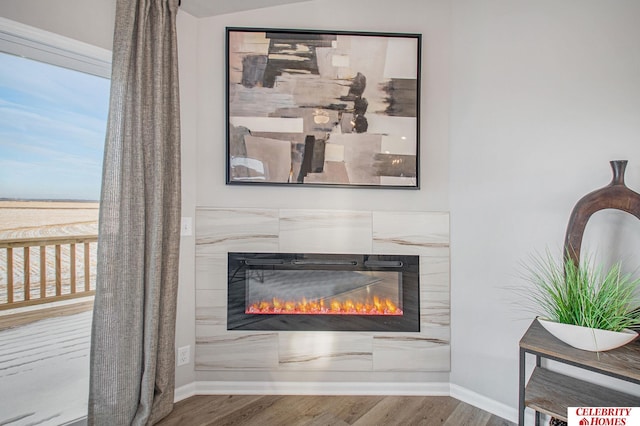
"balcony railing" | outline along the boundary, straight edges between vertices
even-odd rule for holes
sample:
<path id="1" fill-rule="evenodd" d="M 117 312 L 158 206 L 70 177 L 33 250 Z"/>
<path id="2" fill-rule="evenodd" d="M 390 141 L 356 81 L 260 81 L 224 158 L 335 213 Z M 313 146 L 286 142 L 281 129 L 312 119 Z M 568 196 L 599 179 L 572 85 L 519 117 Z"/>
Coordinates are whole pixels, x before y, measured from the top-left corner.
<path id="1" fill-rule="evenodd" d="M 80 236 L 45 237 L 12 239 L 0 240 L 0 271 L 4 270 L 5 274 L 0 274 L 0 310 L 88 296 L 95 294 L 95 273 L 98 235 L 85 235 Z"/>

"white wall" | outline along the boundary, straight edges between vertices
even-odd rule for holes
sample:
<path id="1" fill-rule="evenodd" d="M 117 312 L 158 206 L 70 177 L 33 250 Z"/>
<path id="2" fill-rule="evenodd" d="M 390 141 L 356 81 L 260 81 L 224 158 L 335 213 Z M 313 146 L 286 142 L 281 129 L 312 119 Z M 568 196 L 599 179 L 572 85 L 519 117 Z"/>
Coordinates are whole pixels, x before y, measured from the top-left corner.
<path id="1" fill-rule="evenodd" d="M 640 2 L 632 1 L 571 0 L 567 1 L 456 0 L 453 7 L 451 150 L 452 309 L 453 355 L 452 383 L 514 407 L 517 403 L 518 341 L 533 316 L 520 310 L 520 302 L 507 287 L 528 285 L 519 276 L 518 263 L 535 251 L 544 251 L 547 246 L 559 254 L 570 212 L 580 197 L 611 182 L 609 159 L 629 159 L 626 185 L 640 192 L 640 51 L 637 46 L 640 39 Z M 605 212 L 596 214 L 586 230 L 593 247 L 618 246 L 620 240 L 611 241 L 616 234 L 628 235 L 624 242 L 638 267 L 640 263 L 640 221 Z M 611 234 L 601 232 L 604 226 L 617 230 Z"/>
<path id="2" fill-rule="evenodd" d="M 181 135 L 182 207 L 182 216 L 195 220 L 196 192 L 198 185 L 196 174 L 198 110 L 197 112 L 198 84 L 196 75 L 198 59 L 197 38 L 197 19 L 188 14 L 179 12 L 177 18 L 180 93 Z M 195 381 L 195 374 L 193 361 L 195 349 L 195 236 L 181 236 L 179 289 L 178 294 L 178 306 L 176 322 L 176 348 L 191 345 L 191 363 L 176 368 L 176 387 L 187 385 Z"/>

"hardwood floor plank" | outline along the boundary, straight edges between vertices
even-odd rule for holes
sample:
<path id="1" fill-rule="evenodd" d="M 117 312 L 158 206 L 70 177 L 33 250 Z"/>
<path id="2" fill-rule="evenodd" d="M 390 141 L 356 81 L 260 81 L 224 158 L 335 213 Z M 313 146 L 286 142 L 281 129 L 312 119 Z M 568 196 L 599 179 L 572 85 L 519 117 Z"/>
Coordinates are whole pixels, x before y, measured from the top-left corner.
<path id="1" fill-rule="evenodd" d="M 454 411 L 447 419 L 443 426 L 486 426 L 491 416 L 491 414 L 480 410 L 470 405 L 463 402 L 460 402 Z"/>
<path id="2" fill-rule="evenodd" d="M 295 424 L 302 425 L 306 425 L 318 422 L 320 418 L 328 419 L 333 418 L 334 422 L 324 424 L 352 424 L 385 397 L 381 396 L 364 397 L 352 396 L 303 396 L 305 397 L 288 397 L 288 402 L 292 398 L 297 398 L 293 401 L 300 401 L 298 409 L 301 416 Z M 301 408 L 306 405 L 304 412 Z M 303 399 L 307 403 L 302 403 Z M 302 398 L 302 400 L 297 399 Z"/>
<path id="3" fill-rule="evenodd" d="M 486 424 L 486 426 L 514 426 L 514 424 L 504 419 L 494 415 L 491 415 L 490 419 L 489 420 Z"/>
<path id="4" fill-rule="evenodd" d="M 326 397 L 326 403 L 331 411 L 342 420 L 351 425 L 355 423 L 360 418 L 370 410 L 377 404 L 385 398 L 385 396 L 370 396 L 366 397 L 358 396 L 334 396 L 332 397 Z"/>
<path id="5" fill-rule="evenodd" d="M 280 415 L 273 420 L 278 421 L 287 417 L 287 422 L 281 423 L 293 426 L 302 426 L 312 424 L 322 424 L 328 422 L 324 424 L 347 424 L 336 411 L 339 402 L 332 397 L 322 396 L 287 396 L 280 404 L 277 408 L 281 411 Z M 290 415 L 288 417 L 282 414 L 283 410 L 288 411 Z"/>
<path id="6" fill-rule="evenodd" d="M 350 424 L 337 417 L 332 413 L 323 413 L 318 416 L 303 423 L 306 426 L 325 426 L 329 425 L 334 426 L 350 426 Z"/>
<path id="7" fill-rule="evenodd" d="M 408 424 L 425 425 L 442 425 L 446 420 L 454 411 L 460 403 L 459 401 L 453 398 L 445 396 L 438 397 L 419 397 L 421 404 L 420 408 L 416 411 Z"/>
<path id="8" fill-rule="evenodd" d="M 263 396 L 255 395 L 198 395 L 179 402 L 175 406 L 170 416 L 164 419 L 160 424 L 164 426 L 178 426 L 187 425 L 191 426 L 215 424 L 216 419 L 241 410 L 246 406 L 259 400 Z"/>
<path id="9" fill-rule="evenodd" d="M 458 404 L 458 401 L 448 397 L 432 397 L 433 399 L 428 401 L 425 397 L 397 396 L 387 396 L 354 424 L 354 426 L 365 426 L 374 424 L 393 425 L 440 425 L 448 417 Z"/>
<path id="10" fill-rule="evenodd" d="M 175 404 L 170 416 L 160 423 L 166 426 L 177 426 L 181 424 L 196 424 L 195 418 L 202 417 L 207 417 L 205 412 L 209 407 L 215 412 L 223 400 L 229 397 L 227 396 L 212 396 L 198 395 L 179 402 Z"/>
<path id="11" fill-rule="evenodd" d="M 470 405 L 450 397 L 392 396 L 287 396 L 270 395 L 266 396 L 246 396 L 212 395 L 214 396 L 194 396 L 176 404 L 172 413 L 157 425 L 162 426 L 282 426 L 369 426 L 373 425 L 396 426 L 416 425 L 427 426 L 445 425 L 450 426 L 515 426 L 514 424 Z"/>
<path id="12" fill-rule="evenodd" d="M 281 424 L 277 422 L 278 409 L 276 404 L 275 410 L 273 407 L 278 401 L 283 399 L 283 396 L 275 395 L 270 395 L 261 397 L 252 403 L 246 406 L 241 410 L 238 410 L 216 419 L 215 422 L 205 423 L 208 425 L 224 426 L 245 425 L 258 425 Z"/>

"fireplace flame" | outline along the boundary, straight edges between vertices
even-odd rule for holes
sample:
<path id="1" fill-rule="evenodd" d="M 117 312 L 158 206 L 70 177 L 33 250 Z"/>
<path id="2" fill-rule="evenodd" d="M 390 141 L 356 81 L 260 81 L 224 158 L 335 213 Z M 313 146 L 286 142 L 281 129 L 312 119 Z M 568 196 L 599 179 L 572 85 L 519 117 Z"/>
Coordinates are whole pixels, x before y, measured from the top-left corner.
<path id="1" fill-rule="evenodd" d="M 308 301 L 304 298 L 300 301 L 284 300 L 274 298 L 270 301 L 260 301 L 249 305 L 244 312 L 247 314 L 318 314 L 341 315 L 403 315 L 403 311 L 391 299 L 381 299 L 377 296 L 373 296 L 372 300 L 360 301 L 347 300 L 343 301 L 332 299 L 326 302 L 324 299 Z"/>

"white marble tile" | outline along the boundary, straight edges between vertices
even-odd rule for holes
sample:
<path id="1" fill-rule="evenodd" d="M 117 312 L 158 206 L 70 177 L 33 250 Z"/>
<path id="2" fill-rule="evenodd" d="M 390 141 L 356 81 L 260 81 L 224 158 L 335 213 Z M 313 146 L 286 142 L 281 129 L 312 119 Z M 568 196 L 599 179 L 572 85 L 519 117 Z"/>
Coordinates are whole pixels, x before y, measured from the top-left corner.
<path id="1" fill-rule="evenodd" d="M 449 292 L 428 292 L 421 295 L 420 306 L 420 315 L 421 329 L 424 333 L 429 328 L 436 326 L 448 326 L 450 323 L 450 315 Z"/>
<path id="2" fill-rule="evenodd" d="M 433 292 L 420 297 L 427 300 L 421 300 L 420 321 L 423 334 L 428 331 L 425 331 L 433 327 L 445 326 L 449 327 L 451 315 L 450 305 L 446 299 L 448 298 L 448 293 L 441 294 L 439 293 Z"/>
<path id="3" fill-rule="evenodd" d="M 372 213 L 373 221 L 373 249 L 375 253 L 423 255 L 430 255 L 434 249 L 449 246 L 449 214 L 445 212 L 381 212 L 377 211 Z"/>
<path id="4" fill-rule="evenodd" d="M 444 372 L 450 370 L 450 348 L 448 328 L 432 329 L 432 336 L 398 334 L 374 337 L 373 350 L 373 363 L 374 371 L 437 371 Z"/>
<path id="5" fill-rule="evenodd" d="M 351 211 L 307 210 L 280 210 L 280 252 L 338 253 L 371 253 L 372 246 L 371 212 Z"/>
<path id="6" fill-rule="evenodd" d="M 196 343 L 202 339 L 203 342 L 216 337 L 223 337 L 228 336 L 230 332 L 226 328 L 226 324 L 217 324 L 201 323 L 196 321 L 195 331 Z"/>
<path id="7" fill-rule="evenodd" d="M 264 370 L 351 371 L 450 371 L 450 298 L 448 213 L 335 211 L 321 210 L 204 209 L 198 209 L 196 220 L 196 340 L 195 355 L 196 369 L 207 370 L 233 369 L 240 370 L 260 369 Z M 421 333 L 283 332 L 230 332 L 226 330 L 227 251 L 286 252 L 420 254 L 421 304 Z"/>
<path id="8" fill-rule="evenodd" d="M 227 290 L 227 253 L 204 254 L 200 252 L 201 247 L 196 247 L 195 271 L 196 289 L 209 290 Z"/>
<path id="9" fill-rule="evenodd" d="M 218 290 L 196 290 L 196 324 L 205 324 L 225 326 L 226 328 L 227 302 L 227 295 L 226 291 Z"/>
<path id="10" fill-rule="evenodd" d="M 224 253 L 236 251 L 241 252 L 278 252 L 278 235 L 279 231 L 278 210 L 268 209 L 219 209 L 199 208 L 196 212 L 196 243 L 200 254 Z"/>
<path id="11" fill-rule="evenodd" d="M 265 334 L 236 332 L 214 335 L 208 335 L 207 326 L 197 326 L 196 331 L 195 364 L 195 370 L 261 369 L 274 370 L 278 367 L 278 337 L 276 333 Z"/>
<path id="12" fill-rule="evenodd" d="M 338 333 L 328 332 L 280 332 L 279 337 L 279 367 L 283 370 L 350 371 L 372 371 L 372 349 L 373 339 L 372 335 L 354 332 L 342 332 Z"/>
<path id="13" fill-rule="evenodd" d="M 444 247 L 439 249 L 442 253 L 440 255 L 426 256 L 421 256 L 420 263 L 420 314 L 422 329 L 423 331 L 435 326 L 448 326 L 450 323 L 450 280 L 448 248 Z"/>
<path id="14" fill-rule="evenodd" d="M 421 289 L 432 291 L 448 291 L 450 288 L 450 271 L 449 248 L 446 247 L 432 249 L 430 255 L 422 255 L 420 258 L 420 275 Z"/>

